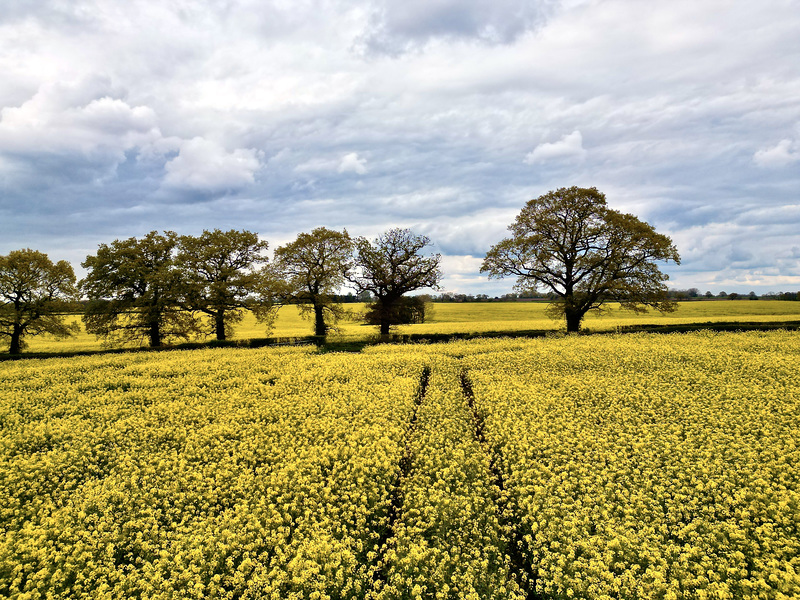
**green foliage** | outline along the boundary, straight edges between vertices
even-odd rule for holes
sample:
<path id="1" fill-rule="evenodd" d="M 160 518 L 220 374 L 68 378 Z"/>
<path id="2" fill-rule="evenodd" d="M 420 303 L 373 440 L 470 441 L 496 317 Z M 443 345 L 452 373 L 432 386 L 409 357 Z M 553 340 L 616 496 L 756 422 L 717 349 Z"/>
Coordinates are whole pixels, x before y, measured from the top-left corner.
<path id="1" fill-rule="evenodd" d="M 437 289 L 442 277 L 440 268 L 441 254 L 427 256 L 421 252 L 432 243 L 426 236 L 412 234 L 412 230 L 395 228 L 388 231 L 376 239 L 374 243 L 362 237 L 355 239 L 356 265 L 355 271 L 348 275 L 348 279 L 359 293 L 370 292 L 380 304 L 380 334 L 388 334 L 395 311 L 394 306 L 405 293 L 424 288 Z"/>
<path id="2" fill-rule="evenodd" d="M 181 305 L 184 299 L 181 273 L 174 267 L 173 254 L 179 240 L 174 232 L 168 231 L 163 234 L 153 231 L 140 239 L 133 237 L 123 240 L 116 240 L 109 245 L 101 244 L 96 254 L 88 257 L 81 265 L 89 271 L 80 284 L 89 301 L 83 318 L 87 331 L 112 344 L 148 340 L 150 346 L 156 347 L 173 338 L 187 339 L 200 332 L 198 319 Z"/>
<path id="3" fill-rule="evenodd" d="M 566 319 L 567 331 L 577 331 L 585 314 L 591 310 L 599 310 L 606 302 L 619 302 L 624 308 L 637 312 L 649 306 L 663 312 L 675 310 L 676 303 L 668 297 L 666 282 L 668 277 L 659 270 L 654 261 L 681 261 L 678 252 L 669 237 L 656 233 L 652 227 L 633 216 L 607 208 L 605 196 L 594 188 L 573 187 L 556 190 L 528 202 L 509 228 L 513 235 L 493 246 L 487 254 L 480 270 L 493 278 L 517 276 L 517 290 L 543 290 L 558 296 L 551 306 L 552 316 Z"/>
<path id="4" fill-rule="evenodd" d="M 325 335 L 345 313 L 340 305 L 334 301 L 333 296 L 345 283 L 345 275 L 352 267 L 353 242 L 346 230 L 340 233 L 320 226 L 309 233 L 300 233 L 295 241 L 275 249 L 276 269 L 285 284 L 285 300 L 298 303 L 304 316 L 313 317 L 315 325 L 315 335 Z"/>
<path id="5" fill-rule="evenodd" d="M 274 311 L 269 283 L 271 279 L 269 270 L 257 268 L 267 264 L 268 260 L 264 254 L 268 247 L 267 241 L 259 241 L 257 234 L 247 231 L 231 230 L 224 232 L 218 229 L 212 231 L 204 230 L 200 236 L 180 236 L 174 264 L 180 273 L 182 305 L 191 311 L 198 311 L 210 317 L 211 332 L 219 340 L 225 340 L 233 334 L 233 325 L 240 322 L 243 318 L 245 309 L 259 305 L 259 313 L 268 323 L 272 320 Z"/>
<path id="6" fill-rule="evenodd" d="M 424 298 L 420 296 L 404 296 L 399 299 L 388 309 L 383 306 L 380 300 L 367 305 L 367 309 L 364 315 L 365 321 L 371 325 L 380 325 L 382 317 L 388 312 L 391 323 L 395 325 L 420 324 L 425 322 L 426 315 L 429 309 L 428 304 Z"/>
<path id="7" fill-rule="evenodd" d="M 77 331 L 77 325 L 68 323 L 62 313 L 77 296 L 76 279 L 73 269 L 67 261 L 52 262 L 46 254 L 30 249 L 21 249 L 0 257 L 0 337 L 8 340 L 10 354 L 19 354 L 26 346 L 25 337 L 46 334 L 61 338 L 69 337 Z"/>

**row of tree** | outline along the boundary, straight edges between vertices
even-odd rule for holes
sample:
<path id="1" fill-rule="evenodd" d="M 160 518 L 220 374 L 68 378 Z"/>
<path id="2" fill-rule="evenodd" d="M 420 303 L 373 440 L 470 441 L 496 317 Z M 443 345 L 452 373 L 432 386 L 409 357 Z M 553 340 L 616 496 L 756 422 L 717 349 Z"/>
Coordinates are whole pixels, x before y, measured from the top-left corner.
<path id="1" fill-rule="evenodd" d="M 734 292 L 729 294 L 723 290 L 715 296 L 710 290 L 701 295 L 699 288 L 690 288 L 686 290 L 680 289 L 673 289 L 668 292 L 669 297 L 679 300 L 704 299 L 711 299 L 715 298 L 732 300 L 743 299 L 757 300 L 759 297 L 753 290 L 746 294 L 741 294 Z"/>
<path id="2" fill-rule="evenodd" d="M 277 306 L 295 302 L 313 319 L 315 335 L 324 335 L 343 312 L 334 295 L 344 286 L 375 298 L 367 315 L 387 335 L 392 324 L 420 319 L 421 302 L 404 294 L 423 288 L 439 288 L 441 255 L 424 253 L 431 241 L 406 229 L 392 229 L 373 241 L 320 227 L 275 250 L 273 262 L 266 259 L 267 244 L 250 231 L 205 231 L 197 237 L 165 232 L 103 244 L 82 265 L 89 273 L 78 285 L 67 262 L 51 263 L 44 253 L 24 249 L 0 258 L 0 335 L 9 336 L 11 352 L 20 352 L 23 336 L 44 332 L 68 336 L 73 330 L 56 314 L 59 303 L 82 294 L 86 302 L 84 321 L 87 330 L 109 341 L 147 339 L 151 346 L 161 346 L 167 339 L 202 334 L 204 321 L 218 339 L 225 339 L 247 309 L 267 323 L 274 317 Z M 517 277 L 516 294 L 550 298 L 551 316 L 565 319 L 567 332 L 577 332 L 586 313 L 611 301 L 638 312 L 649 306 L 665 312 L 678 306 L 666 287 L 667 276 L 660 271 L 655 261 L 681 261 L 672 241 L 632 215 L 609 209 L 604 195 L 594 188 L 561 188 L 529 201 L 509 228 L 512 235 L 490 248 L 480 269 L 491 278 Z"/>
<path id="3" fill-rule="evenodd" d="M 300 235 L 292 242 L 276 249 L 272 262 L 265 256 L 268 244 L 251 231 L 205 231 L 199 236 L 180 236 L 169 230 L 102 244 L 82 264 L 88 275 L 78 283 L 72 268 L 65 260 L 54 264 L 45 254 L 28 248 L 0 257 L 0 336 L 7 337 L 10 353 L 19 353 L 25 347 L 24 337 L 44 333 L 62 337 L 74 334 L 78 325 L 68 324 L 65 313 L 79 298 L 83 307 L 83 321 L 87 331 L 112 344 L 145 340 L 154 348 L 173 340 L 209 335 L 225 341 L 248 310 L 269 327 L 281 305 L 298 304 L 302 313 L 312 317 L 315 335 L 324 336 L 344 313 L 335 295 L 343 286 L 351 286 L 359 295 L 373 298 L 366 319 L 379 326 L 381 334 L 388 334 L 391 325 L 414 319 L 416 301 L 403 296 L 408 292 L 427 287 L 436 288 L 441 280 L 440 255 L 425 252 L 431 241 L 406 229 L 391 229 L 373 241 L 322 227 Z"/>
<path id="4" fill-rule="evenodd" d="M 771 292 L 763 295 L 762 298 L 772 300 L 795 301 L 800 301 L 800 290 L 795 292 Z"/>

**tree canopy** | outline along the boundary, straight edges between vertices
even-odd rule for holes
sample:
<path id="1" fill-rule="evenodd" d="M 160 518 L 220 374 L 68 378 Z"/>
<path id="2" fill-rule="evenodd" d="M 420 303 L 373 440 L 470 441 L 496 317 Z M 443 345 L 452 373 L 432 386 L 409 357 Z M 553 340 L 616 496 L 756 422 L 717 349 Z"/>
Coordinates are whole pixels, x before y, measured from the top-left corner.
<path id="1" fill-rule="evenodd" d="M 355 239 L 355 270 L 346 277 L 359 293 L 369 292 L 375 297 L 379 313 L 380 333 L 385 336 L 396 320 L 396 304 L 405 293 L 424 288 L 438 289 L 442 276 L 440 268 L 441 254 L 425 255 L 422 250 L 431 245 L 430 239 L 422 235 L 416 235 L 409 229 L 393 228 L 381 235 L 373 243 L 362 237 Z"/>
<path id="2" fill-rule="evenodd" d="M 656 261 L 672 261 L 679 264 L 681 258 L 670 238 L 655 231 L 653 227 L 633 216 L 608 208 L 605 196 L 595 188 L 561 188 L 529 201 L 509 228 L 512 236 L 493 246 L 487 254 L 481 268 L 490 278 L 517 277 L 516 288 L 521 291 L 542 290 L 554 293 L 557 299 L 551 306 L 551 315 L 566 319 L 567 332 L 578 331 L 585 314 L 590 310 L 598 310 L 605 302 L 616 301 L 624 308 L 639 312 L 649 306 L 661 311 L 675 310 L 676 303 L 667 296 L 667 276 L 659 270 Z"/>
<path id="3" fill-rule="evenodd" d="M 319 227 L 308 233 L 300 233 L 295 241 L 275 249 L 275 260 L 276 270 L 287 286 L 287 296 L 293 301 L 298 303 L 302 312 L 312 314 L 314 321 L 314 331 L 316 336 L 324 336 L 342 314 L 341 305 L 334 302 L 333 296 L 346 282 L 345 275 L 352 267 L 353 242 L 346 230 L 341 232 Z"/>
<path id="4" fill-rule="evenodd" d="M 264 308 L 265 298 L 265 272 L 258 269 L 269 261 L 264 254 L 268 247 L 268 242 L 259 240 L 257 233 L 236 230 L 222 231 L 216 228 L 212 231 L 204 230 L 200 236 L 179 236 L 175 264 L 181 276 L 180 291 L 183 305 L 190 311 L 198 311 L 208 316 L 211 322 L 211 331 L 219 341 L 231 336 L 233 324 L 242 321 L 245 308 Z M 263 317 L 266 311 L 262 310 L 256 313 Z"/>
<path id="5" fill-rule="evenodd" d="M 64 315 L 68 302 L 75 300 L 77 295 L 76 278 L 71 265 L 65 261 L 52 262 L 46 254 L 30 249 L 21 249 L 0 257 L 0 336 L 8 340 L 10 354 L 19 354 L 26 346 L 24 338 L 45 333 L 60 337 L 72 336 L 77 330 L 77 324 L 67 324 Z"/>
<path id="6" fill-rule="evenodd" d="M 199 323 L 193 314 L 182 307 L 183 291 L 181 276 L 174 264 L 173 257 L 179 238 L 173 231 L 166 231 L 162 234 L 152 231 L 142 238 L 130 238 L 100 245 L 96 254 L 88 256 L 82 265 L 89 273 L 81 282 L 81 289 L 89 300 L 83 318 L 87 331 L 105 339 L 107 343 L 147 340 L 152 347 L 158 347 L 171 338 L 188 339 L 199 330 Z"/>

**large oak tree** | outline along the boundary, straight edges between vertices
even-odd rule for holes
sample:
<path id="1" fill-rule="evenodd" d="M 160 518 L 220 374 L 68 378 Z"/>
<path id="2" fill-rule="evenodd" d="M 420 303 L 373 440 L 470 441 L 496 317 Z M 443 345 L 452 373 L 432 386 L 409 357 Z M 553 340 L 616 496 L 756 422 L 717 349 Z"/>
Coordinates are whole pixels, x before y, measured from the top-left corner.
<path id="1" fill-rule="evenodd" d="M 425 288 L 437 289 L 442 277 L 440 266 L 441 258 L 439 254 L 426 255 L 424 251 L 431 243 L 430 239 L 422 235 L 415 235 L 410 229 L 394 228 L 379 236 L 373 243 L 362 237 L 355 239 L 355 269 L 347 278 L 359 293 L 370 292 L 376 299 L 381 335 L 387 335 L 391 326 L 397 322 L 398 303 L 405 293 Z"/>
<path id="2" fill-rule="evenodd" d="M 224 340 L 231 335 L 233 325 L 243 319 L 245 309 L 254 309 L 259 317 L 270 316 L 271 312 L 265 308 L 265 289 L 268 285 L 267 271 L 260 269 L 269 263 L 265 254 L 269 243 L 259 240 L 257 233 L 244 230 L 223 231 L 215 228 L 212 232 L 205 229 L 200 236 L 181 236 L 178 241 L 178 248 L 175 264 L 181 275 L 181 297 L 185 308 L 207 315 L 211 322 L 211 329 L 217 340 Z"/>
<path id="3" fill-rule="evenodd" d="M 30 249 L 21 249 L 0 257 L 0 336 L 8 340 L 10 354 L 19 354 L 25 346 L 24 337 L 47 333 L 59 337 L 67 337 L 77 332 L 77 324 L 67 324 L 65 314 L 69 302 L 75 300 L 77 295 L 75 274 L 70 264 L 64 260 L 53 263 L 46 254 Z"/>
<path id="4" fill-rule="evenodd" d="M 174 263 L 174 254 L 178 241 L 178 235 L 169 230 L 162 234 L 152 231 L 142 238 L 133 237 L 100 245 L 96 254 L 87 257 L 82 265 L 89 272 L 81 282 L 81 288 L 89 301 L 83 318 L 87 331 L 105 339 L 106 343 L 148 341 L 151 347 L 161 346 L 170 338 L 188 339 L 199 331 L 199 323 L 196 317 L 182 306 L 183 288 L 181 275 Z"/>
<path id="5" fill-rule="evenodd" d="M 287 291 L 290 299 L 299 304 L 301 311 L 310 313 L 314 320 L 314 334 L 323 337 L 331 327 L 342 315 L 341 306 L 334 302 L 333 295 L 346 283 L 345 274 L 352 268 L 353 242 L 346 230 L 341 232 L 320 227 L 309 233 L 302 233 L 297 236 L 296 240 L 275 250 L 275 265 L 277 271 L 288 286 Z"/>
<path id="6" fill-rule="evenodd" d="M 608 208 L 605 196 L 595 188 L 570 187 L 556 190 L 529 201 L 509 228 L 512 236 L 493 246 L 487 254 L 481 268 L 491 278 L 516 276 L 518 290 L 543 290 L 557 297 L 551 305 L 551 314 L 566 319 L 567 332 L 577 332 L 587 311 L 599 309 L 604 303 L 616 301 L 624 308 L 639 312 L 649 306 L 661 311 L 673 311 L 677 304 L 668 298 L 666 283 L 668 276 L 659 270 L 656 261 L 672 261 L 679 264 L 681 258 L 669 237 L 657 233 L 652 226 L 631 215 Z"/>

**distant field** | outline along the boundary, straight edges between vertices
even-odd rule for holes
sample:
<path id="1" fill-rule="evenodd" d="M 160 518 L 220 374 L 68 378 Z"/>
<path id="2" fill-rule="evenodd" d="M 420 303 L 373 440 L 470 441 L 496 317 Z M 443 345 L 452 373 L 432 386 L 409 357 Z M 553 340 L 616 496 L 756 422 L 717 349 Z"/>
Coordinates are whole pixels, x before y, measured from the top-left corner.
<path id="1" fill-rule="evenodd" d="M 588 330 L 609 331 L 621 326 L 640 324 L 673 324 L 718 321 L 786 321 L 800 319 L 800 302 L 784 301 L 735 301 L 697 301 L 680 303 L 677 312 L 662 314 L 653 310 L 638 315 L 628 311 L 621 311 L 617 305 L 611 305 L 601 314 L 589 312 L 582 326 Z M 430 322 L 424 324 L 399 327 L 398 331 L 404 333 L 443 333 L 526 330 L 531 329 L 564 329 L 564 321 L 555 321 L 545 315 L 546 302 L 509 302 L 505 303 L 434 303 Z"/>
<path id="2" fill-rule="evenodd" d="M 563 323 L 549 318 L 545 315 L 546 302 L 498 302 L 494 303 L 435 303 L 427 323 L 397 327 L 396 332 L 404 334 L 441 334 L 533 330 L 563 329 Z M 701 322 L 738 321 L 779 321 L 800 320 L 800 302 L 757 300 L 732 300 L 728 301 L 696 301 L 680 303 L 678 311 L 664 315 L 653 311 L 639 315 L 610 306 L 602 315 L 592 313 L 585 319 L 584 328 L 593 331 L 609 331 L 622 326 L 640 324 L 677 324 Z M 239 339 L 271 337 L 298 337 L 310 335 L 313 330 L 311 322 L 302 318 L 295 306 L 281 308 L 274 330 L 268 332 L 249 314 L 236 329 L 234 338 Z M 82 331 L 78 336 L 65 340 L 58 340 L 44 336 L 29 338 L 30 352 L 55 352 L 99 349 L 103 346 L 95 337 Z M 339 331 L 331 336 L 334 340 L 362 340 L 377 336 L 377 328 L 363 325 L 356 321 L 340 322 Z M 344 305 L 356 316 L 363 311 L 363 304 Z"/>
<path id="3" fill-rule="evenodd" d="M 774 332 L 647 334 L 460 341 L 443 344 L 376 344 L 359 353 L 316 353 L 312 347 L 205 349 L 159 353 L 110 354 L 0 363 L 0 598 L 186 598 L 408 600 L 722 599 L 797 599 L 800 590 L 800 332 Z"/>

